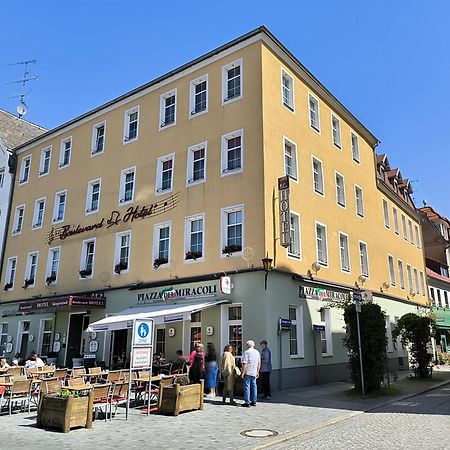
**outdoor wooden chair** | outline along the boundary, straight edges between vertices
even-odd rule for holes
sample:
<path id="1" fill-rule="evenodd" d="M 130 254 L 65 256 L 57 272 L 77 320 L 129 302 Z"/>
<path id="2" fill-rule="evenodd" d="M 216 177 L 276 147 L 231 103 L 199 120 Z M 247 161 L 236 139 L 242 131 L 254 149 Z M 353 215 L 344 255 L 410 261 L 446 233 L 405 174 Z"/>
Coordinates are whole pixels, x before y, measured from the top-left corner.
<path id="1" fill-rule="evenodd" d="M 61 380 L 65 380 L 67 376 L 67 368 L 57 368 L 59 369 L 55 369 L 55 371 L 53 375 L 56 378 Z"/>
<path id="2" fill-rule="evenodd" d="M 112 420 L 113 415 L 112 412 L 112 407 L 115 406 L 114 412 L 114 416 L 117 412 L 117 409 L 120 404 L 126 404 L 127 402 L 129 392 L 128 391 L 129 384 L 125 382 L 116 382 L 112 388 L 112 393 L 110 399 L 111 404 L 110 409 L 110 419 Z"/>
<path id="3" fill-rule="evenodd" d="M 113 371 L 109 371 L 107 377 L 107 383 L 114 383 L 122 379 L 123 379 L 122 372 L 121 370 L 115 370 Z"/>
<path id="4" fill-rule="evenodd" d="M 85 374 L 86 376 L 86 371 L 84 367 L 77 367 L 73 368 L 71 373 L 71 377 L 75 379 L 78 378 L 82 378 L 84 379 Z"/>
<path id="5" fill-rule="evenodd" d="M 1 396 L 0 403 L 1 407 L 8 405 L 9 416 L 11 417 L 12 412 L 12 408 L 13 402 L 21 401 L 21 407 L 22 411 L 28 405 L 28 414 L 30 414 L 32 389 L 32 379 L 26 379 L 24 380 L 13 380 L 12 385 L 9 389 L 5 389 L 5 390 Z"/>
<path id="6" fill-rule="evenodd" d="M 112 413 L 111 410 L 111 402 L 112 384 L 106 383 L 108 384 L 95 385 L 93 389 L 93 399 L 94 417 L 99 409 L 104 413 L 105 421 L 107 420 L 108 414 L 108 408 L 110 411 L 110 417 Z"/>
<path id="7" fill-rule="evenodd" d="M 11 376 L 16 376 L 23 375 L 25 374 L 24 369 L 24 367 L 20 366 L 15 366 L 17 367 L 12 367 L 8 370 L 8 374 Z"/>
<path id="8" fill-rule="evenodd" d="M 11 380 L 17 381 L 20 380 L 26 380 L 28 379 L 27 375 L 23 374 L 24 375 L 19 375 L 11 376 Z"/>
<path id="9" fill-rule="evenodd" d="M 55 377 L 56 378 L 49 378 L 42 381 L 41 386 L 41 395 L 43 395 L 59 393 L 62 387 L 61 380 Z"/>

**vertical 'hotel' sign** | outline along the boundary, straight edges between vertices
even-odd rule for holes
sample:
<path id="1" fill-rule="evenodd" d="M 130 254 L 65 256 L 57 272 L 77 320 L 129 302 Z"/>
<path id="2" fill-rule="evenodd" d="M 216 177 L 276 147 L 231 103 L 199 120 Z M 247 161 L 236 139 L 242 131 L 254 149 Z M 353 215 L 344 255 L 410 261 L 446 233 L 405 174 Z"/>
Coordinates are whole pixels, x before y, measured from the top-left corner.
<path id="1" fill-rule="evenodd" d="M 280 222 L 280 240 L 281 246 L 285 247 L 289 247 L 291 243 L 290 228 L 290 207 L 289 196 L 290 192 L 289 187 L 289 176 L 285 176 L 278 179 L 279 200 Z"/>

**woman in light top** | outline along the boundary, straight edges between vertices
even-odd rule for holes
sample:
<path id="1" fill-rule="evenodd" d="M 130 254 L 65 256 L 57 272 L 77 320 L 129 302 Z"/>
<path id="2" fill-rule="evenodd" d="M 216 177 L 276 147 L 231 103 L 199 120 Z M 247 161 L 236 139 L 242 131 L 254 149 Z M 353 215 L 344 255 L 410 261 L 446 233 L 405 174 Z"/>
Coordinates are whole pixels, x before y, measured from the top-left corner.
<path id="1" fill-rule="evenodd" d="M 235 358 L 233 354 L 233 347 L 230 345 L 226 345 L 221 360 L 220 370 L 224 381 L 223 393 L 222 398 L 223 403 L 225 403 L 228 396 L 230 400 L 230 404 L 235 405 L 234 398 L 234 391 L 235 373 L 236 367 L 235 362 Z"/>

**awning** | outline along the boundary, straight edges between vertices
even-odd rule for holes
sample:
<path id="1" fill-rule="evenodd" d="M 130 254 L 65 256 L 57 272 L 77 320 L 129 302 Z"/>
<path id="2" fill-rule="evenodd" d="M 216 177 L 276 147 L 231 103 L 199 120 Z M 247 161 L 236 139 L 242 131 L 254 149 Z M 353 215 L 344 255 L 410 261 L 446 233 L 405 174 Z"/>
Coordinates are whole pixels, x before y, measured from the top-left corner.
<path id="1" fill-rule="evenodd" d="M 106 297 L 93 297 L 69 295 L 71 296 L 62 296 L 50 298 L 42 298 L 38 300 L 29 301 L 19 304 L 18 310 L 20 313 L 24 312 L 40 310 L 50 311 L 54 311 L 77 308 L 86 308 L 93 309 L 97 308 L 101 309 L 106 307 Z"/>
<path id="2" fill-rule="evenodd" d="M 140 319 L 153 318 L 156 324 L 164 324 L 186 320 L 190 320 L 191 313 L 229 302 L 226 300 L 192 304 L 170 304 L 146 307 L 135 307 L 129 308 L 118 313 L 92 323 L 88 326 L 88 331 L 92 332 L 109 331 L 132 328 L 134 319 Z"/>
<path id="3" fill-rule="evenodd" d="M 440 307 L 434 307 L 433 306 L 432 311 L 434 313 L 435 317 L 436 328 L 439 329 L 450 329 L 450 310 L 446 308 Z"/>

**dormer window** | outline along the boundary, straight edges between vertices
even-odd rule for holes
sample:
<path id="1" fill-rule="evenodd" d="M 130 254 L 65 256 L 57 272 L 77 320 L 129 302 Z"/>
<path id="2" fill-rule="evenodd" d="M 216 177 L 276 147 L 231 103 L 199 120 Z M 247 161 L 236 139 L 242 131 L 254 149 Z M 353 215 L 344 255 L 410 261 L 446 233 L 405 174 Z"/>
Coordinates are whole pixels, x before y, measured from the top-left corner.
<path id="1" fill-rule="evenodd" d="M 384 182 L 385 179 L 385 171 L 384 166 L 380 165 L 379 167 L 379 171 L 380 177 Z"/>

